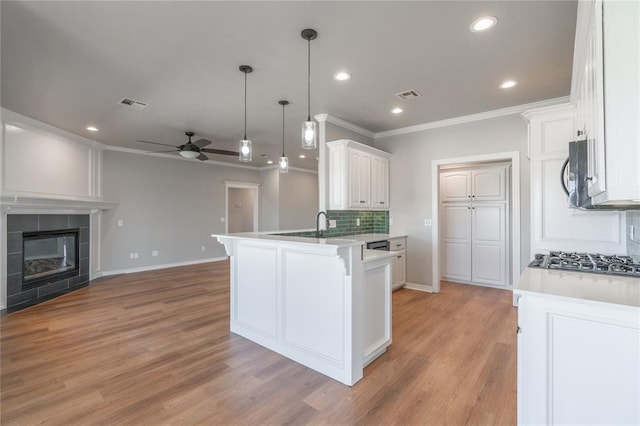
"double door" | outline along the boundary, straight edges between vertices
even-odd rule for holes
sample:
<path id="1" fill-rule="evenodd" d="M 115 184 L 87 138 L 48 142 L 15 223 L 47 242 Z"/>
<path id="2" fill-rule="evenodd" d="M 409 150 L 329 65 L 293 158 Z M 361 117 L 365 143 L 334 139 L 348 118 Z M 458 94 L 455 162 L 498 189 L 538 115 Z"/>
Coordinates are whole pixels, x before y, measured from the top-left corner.
<path id="1" fill-rule="evenodd" d="M 442 239 L 443 263 L 441 268 L 443 278 L 458 282 L 475 283 L 503 287 L 507 286 L 508 258 L 508 226 L 507 180 L 506 165 L 472 170 L 467 169 L 444 172 L 440 174 Z"/>

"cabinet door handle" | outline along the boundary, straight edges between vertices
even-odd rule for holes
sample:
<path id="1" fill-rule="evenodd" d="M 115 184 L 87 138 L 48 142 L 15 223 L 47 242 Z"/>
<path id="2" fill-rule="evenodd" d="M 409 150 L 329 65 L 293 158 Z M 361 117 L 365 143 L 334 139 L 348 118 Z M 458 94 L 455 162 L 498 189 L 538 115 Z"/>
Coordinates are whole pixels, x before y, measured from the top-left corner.
<path id="1" fill-rule="evenodd" d="M 583 130 L 579 130 L 578 129 L 577 134 L 578 137 L 583 135 L 586 132 Z"/>
<path id="2" fill-rule="evenodd" d="M 401 247 L 401 244 L 396 244 L 396 247 Z"/>
<path id="3" fill-rule="evenodd" d="M 520 334 L 522 333 L 522 329 L 519 325 L 518 327 L 517 325 L 516 334 Z"/>
<path id="4" fill-rule="evenodd" d="M 402 258 L 402 256 L 398 255 L 400 256 L 397 256 L 398 259 Z"/>

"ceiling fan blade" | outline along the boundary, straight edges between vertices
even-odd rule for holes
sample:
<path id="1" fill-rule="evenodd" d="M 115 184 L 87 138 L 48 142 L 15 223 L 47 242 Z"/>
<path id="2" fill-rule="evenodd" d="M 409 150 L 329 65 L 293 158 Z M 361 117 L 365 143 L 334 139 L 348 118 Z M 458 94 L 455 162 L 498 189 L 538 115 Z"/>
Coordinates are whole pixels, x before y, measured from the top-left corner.
<path id="1" fill-rule="evenodd" d="M 174 152 L 178 152 L 181 150 L 175 149 L 171 150 L 161 151 L 148 151 L 145 153 L 165 153 Z"/>
<path id="2" fill-rule="evenodd" d="M 208 149 L 204 148 L 200 151 L 215 154 L 225 155 L 229 155 L 238 156 L 239 154 L 238 152 L 226 150 L 216 149 Z"/>
<path id="3" fill-rule="evenodd" d="M 200 139 L 192 143 L 200 148 L 202 148 L 212 143 L 212 142 L 206 139 Z"/>
<path id="4" fill-rule="evenodd" d="M 197 159 L 201 161 L 204 161 L 208 160 L 208 157 L 205 155 L 201 153 L 200 155 L 196 157 Z"/>
<path id="5" fill-rule="evenodd" d="M 137 140 L 137 142 L 140 142 L 153 144 L 166 146 L 171 147 L 177 148 L 176 146 L 167 144 L 160 143 L 148 141 L 142 140 Z"/>

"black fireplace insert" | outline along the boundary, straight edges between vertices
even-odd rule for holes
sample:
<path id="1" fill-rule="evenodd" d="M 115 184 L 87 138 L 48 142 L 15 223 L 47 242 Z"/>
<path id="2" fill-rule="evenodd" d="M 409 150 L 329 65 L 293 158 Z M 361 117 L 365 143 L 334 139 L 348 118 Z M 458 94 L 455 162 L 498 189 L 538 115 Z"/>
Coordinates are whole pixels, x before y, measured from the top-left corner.
<path id="1" fill-rule="evenodd" d="M 22 287 L 23 291 L 40 286 L 48 282 L 52 282 L 79 275 L 79 228 L 69 229 L 46 231 L 23 232 L 23 274 Z"/>

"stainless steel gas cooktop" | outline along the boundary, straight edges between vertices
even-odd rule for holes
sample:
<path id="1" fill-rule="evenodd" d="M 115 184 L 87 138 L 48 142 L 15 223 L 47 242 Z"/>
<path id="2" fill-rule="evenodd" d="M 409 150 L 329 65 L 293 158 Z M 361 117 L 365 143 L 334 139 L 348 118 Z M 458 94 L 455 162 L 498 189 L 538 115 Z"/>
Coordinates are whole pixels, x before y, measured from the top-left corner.
<path id="1" fill-rule="evenodd" d="M 590 253 L 578 253 L 572 252 L 552 251 L 549 255 L 541 254 L 536 254 L 534 259 L 529 265 L 529 267 L 586 272 L 640 277 L 640 263 L 636 261 L 630 256 L 610 255 L 606 255 Z"/>

